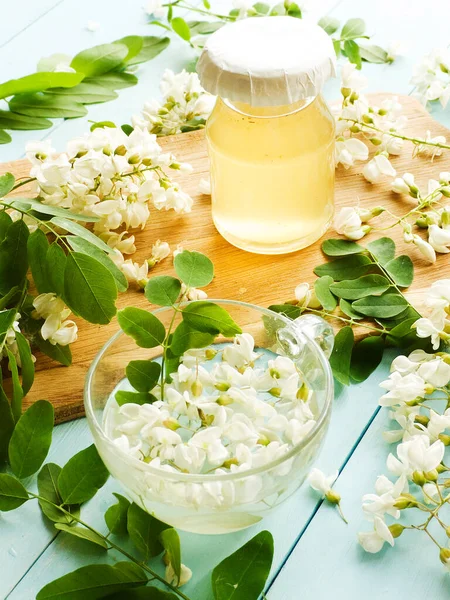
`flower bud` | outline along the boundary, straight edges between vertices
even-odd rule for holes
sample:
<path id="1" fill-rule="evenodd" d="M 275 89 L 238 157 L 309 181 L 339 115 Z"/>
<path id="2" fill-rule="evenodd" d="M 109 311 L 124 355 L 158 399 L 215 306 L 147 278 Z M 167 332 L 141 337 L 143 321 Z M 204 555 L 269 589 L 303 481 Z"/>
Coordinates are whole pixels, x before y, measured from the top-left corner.
<path id="1" fill-rule="evenodd" d="M 427 219 L 425 216 L 422 216 L 417 219 L 415 223 L 419 228 L 426 229 L 428 228 L 428 224 Z"/>
<path id="2" fill-rule="evenodd" d="M 425 477 L 423 472 L 419 471 L 414 471 L 412 475 L 412 479 L 415 484 L 421 487 L 428 481 Z"/>
<path id="3" fill-rule="evenodd" d="M 361 130 L 359 126 L 355 124 L 354 124 L 350 127 L 350 131 L 353 133 L 359 133 Z"/>
<path id="4" fill-rule="evenodd" d="M 450 549 L 448 548 L 441 548 L 440 551 L 439 557 L 441 561 L 444 565 L 448 565 L 447 564 L 450 559 Z"/>
<path id="5" fill-rule="evenodd" d="M 434 469 L 434 470 L 426 472 L 424 474 L 425 477 L 428 481 L 437 482 L 438 478 L 438 473 L 436 469 Z"/>
<path id="6" fill-rule="evenodd" d="M 125 146 L 124 145 L 120 145 L 115 149 L 114 154 L 117 155 L 123 156 L 126 154 L 127 150 Z"/>
<path id="7" fill-rule="evenodd" d="M 385 116 L 386 115 L 388 111 L 385 109 L 380 108 L 378 111 L 378 115 L 383 116 Z"/>
<path id="8" fill-rule="evenodd" d="M 230 388 L 230 385 L 226 383 L 217 383 L 216 382 L 215 387 L 218 391 L 225 392 Z"/>
<path id="9" fill-rule="evenodd" d="M 266 436 L 262 437 L 257 440 L 257 444 L 264 446 L 268 446 L 270 444 L 270 440 L 266 437 L 264 437 Z"/>
<path id="10" fill-rule="evenodd" d="M 146 286 L 149 280 L 148 278 L 144 278 L 137 281 L 137 285 L 138 285 L 140 289 L 144 289 Z"/>
<path id="11" fill-rule="evenodd" d="M 152 166 L 153 162 L 154 161 L 150 158 L 145 158 L 142 160 L 142 164 L 147 167 Z"/>
<path id="12" fill-rule="evenodd" d="M 372 124 L 374 119 L 367 114 L 363 114 L 362 117 L 362 121 L 367 124 Z"/>
<path id="13" fill-rule="evenodd" d="M 352 91 L 352 93 L 350 97 L 350 102 L 353 103 L 357 100 L 359 99 L 359 95 L 356 91 Z"/>
<path id="14" fill-rule="evenodd" d="M 450 211 L 443 211 L 441 214 L 441 220 L 440 218 L 441 224 L 441 226 L 445 227 L 446 226 L 450 225 Z"/>
<path id="15" fill-rule="evenodd" d="M 221 406 L 226 406 L 233 403 L 233 399 L 229 396 L 226 394 L 221 394 L 217 400 L 217 404 L 218 404 Z"/>
<path id="16" fill-rule="evenodd" d="M 128 160 L 128 163 L 131 165 L 138 164 L 140 161 L 140 157 L 138 154 L 134 154 L 136 155 L 132 155 Z"/>
<path id="17" fill-rule="evenodd" d="M 281 388 L 274 387 L 269 390 L 269 394 L 270 394 L 275 397 L 279 398 L 281 394 Z"/>
<path id="18" fill-rule="evenodd" d="M 225 461 L 222 466 L 223 468 L 227 468 L 229 469 L 231 465 L 238 465 L 238 461 L 236 457 L 225 460 Z"/>
<path id="19" fill-rule="evenodd" d="M 437 472 L 440 474 L 445 472 L 449 470 L 445 465 L 441 463 L 436 468 Z"/>
<path id="20" fill-rule="evenodd" d="M 414 507 L 417 506 L 417 501 L 413 495 L 409 494 L 401 494 L 403 495 L 399 496 L 394 504 L 394 507 L 399 509 L 401 510 Z"/>
<path id="21" fill-rule="evenodd" d="M 209 348 L 205 351 L 205 358 L 208 360 L 212 360 L 217 355 L 217 351 L 213 349 Z"/>
<path id="22" fill-rule="evenodd" d="M 438 438 L 439 438 L 440 442 L 441 440 L 445 446 L 450 446 L 450 435 L 444 434 L 439 434 Z"/>
<path id="23" fill-rule="evenodd" d="M 346 98 L 350 96 L 352 92 L 351 88 L 343 87 L 341 89 L 341 93 L 344 98 Z"/>
<path id="24" fill-rule="evenodd" d="M 449 537 L 450 539 L 450 526 L 448 526 L 445 531 L 448 538 Z"/>
<path id="25" fill-rule="evenodd" d="M 192 383 L 191 387 L 192 395 L 193 393 L 194 397 L 200 397 L 203 391 L 203 386 L 201 382 L 197 379 Z"/>
<path id="26" fill-rule="evenodd" d="M 425 415 L 420 415 L 420 414 L 415 416 L 415 422 L 420 424 L 426 427 L 427 426 L 430 419 Z"/>
<path id="27" fill-rule="evenodd" d="M 380 138 L 370 138 L 370 141 L 373 145 L 378 146 L 382 144 L 382 140 L 378 139 Z"/>
<path id="28" fill-rule="evenodd" d="M 425 387 L 425 393 L 427 394 L 431 394 L 435 391 L 435 387 L 434 386 L 430 384 L 426 384 Z"/>
<path id="29" fill-rule="evenodd" d="M 325 495 L 325 499 L 332 504 L 339 504 L 341 500 L 341 496 L 336 492 L 333 490 L 329 490 Z"/>
<path id="30" fill-rule="evenodd" d="M 163 425 L 168 429 L 175 431 L 181 427 L 177 420 L 173 418 L 170 418 L 163 421 Z"/>
<path id="31" fill-rule="evenodd" d="M 298 390 L 296 395 L 297 399 L 302 401 L 305 402 L 308 400 L 309 396 L 309 389 L 308 387 L 304 382 L 301 387 Z"/>
<path id="32" fill-rule="evenodd" d="M 396 523 L 389 526 L 389 529 L 393 537 L 396 538 L 400 537 L 400 536 L 403 532 L 405 528 L 405 527 L 400 524 Z"/>

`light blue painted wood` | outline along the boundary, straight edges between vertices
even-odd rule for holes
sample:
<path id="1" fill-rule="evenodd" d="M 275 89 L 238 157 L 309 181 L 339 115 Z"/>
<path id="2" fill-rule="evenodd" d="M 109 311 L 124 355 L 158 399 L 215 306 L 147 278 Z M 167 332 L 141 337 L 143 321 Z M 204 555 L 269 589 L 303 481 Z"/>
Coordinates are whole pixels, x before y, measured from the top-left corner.
<path id="1" fill-rule="evenodd" d="M 317 496 L 304 486 L 275 512 L 257 526 L 241 532 L 224 536 L 202 536 L 182 533 L 183 560 L 194 572 L 193 581 L 186 586 L 186 592 L 194 600 L 207 600 L 211 599 L 209 579 L 212 567 L 263 528 L 270 530 L 275 537 L 275 555 L 273 565 L 273 575 L 277 573 L 285 558 L 295 544 L 300 533 L 316 510 L 318 505 Z M 376 410 L 378 393 L 377 385 L 386 375 L 386 368 L 380 370 L 367 381 L 354 387 L 337 390 L 330 427 L 318 465 L 329 472 L 341 467 L 351 454 L 355 442 Z M 32 567 L 10 596 L 10 600 L 20 600 L 32 597 L 47 582 L 82 565 L 94 561 L 105 561 L 105 553 L 89 550 L 86 543 L 59 535 Z M 118 488 L 111 481 L 100 492 L 94 501 L 87 504 L 83 512 L 83 518 L 101 530 L 105 530 L 102 514 L 111 500 L 111 491 Z M 12 579 L 8 586 L 14 585 L 17 579 Z M 358 402 L 357 398 L 364 398 L 364 402 Z M 32 565 L 24 565 L 24 570 Z M 17 510 L 19 516 L 22 509 Z M 76 450 L 73 444 L 72 452 Z"/>
<path id="2" fill-rule="evenodd" d="M 382 440 L 382 431 L 392 428 L 386 409 L 382 409 L 356 449 L 334 487 L 342 496 L 342 508 L 349 521 L 348 527 L 341 521 L 333 508 L 327 505 L 322 505 L 267 595 L 269 600 L 295 600 L 299 599 L 338 600 L 385 600 L 389 599 L 414 600 L 425 598 L 432 600 L 448 600 L 450 593 L 450 577 L 439 560 L 437 548 L 423 532 L 405 531 L 392 548 L 386 544 L 381 552 L 374 555 L 365 553 L 357 542 L 357 532 L 370 530 L 370 525 L 363 516 L 361 502 L 362 494 L 374 492 L 374 483 L 379 474 L 388 474 L 386 467 L 386 457 L 395 448 Z M 442 532 L 440 538 L 443 544 Z"/>
<path id="3" fill-rule="evenodd" d="M 0 24 L 0 49 L 5 46 L 15 37 L 26 30 L 33 23 L 44 17 L 50 11 L 65 0 L 41 0 L 38 2 L 27 2 L 25 7 L 23 2 L 16 2 L 8 3 L 7 8 L 3 6 L 2 17 Z M 11 56 L 11 63 L 15 63 L 15 57 Z M 3 78 L 3 64 L 2 66 L 2 80 Z"/>

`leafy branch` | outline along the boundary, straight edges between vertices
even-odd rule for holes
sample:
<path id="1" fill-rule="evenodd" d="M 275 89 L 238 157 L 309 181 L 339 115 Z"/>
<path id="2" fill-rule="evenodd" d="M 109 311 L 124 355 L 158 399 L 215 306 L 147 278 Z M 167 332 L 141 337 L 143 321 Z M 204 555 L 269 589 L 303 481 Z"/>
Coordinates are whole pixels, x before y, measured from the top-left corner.
<path id="1" fill-rule="evenodd" d="M 13 79 L 0 84 L 0 99 L 7 99 L 10 110 L 0 110 L 0 143 L 9 143 L 12 137 L 4 130 L 33 130 L 49 128 L 52 124 L 50 118 L 77 118 L 87 114 L 86 105 L 106 102 L 117 98 L 117 90 L 135 85 L 138 81 L 137 77 L 129 71 L 139 64 L 153 59 L 169 45 L 169 37 L 141 36 L 131 35 L 111 43 L 99 45 L 82 51 L 67 62 L 64 66 L 73 72 L 56 71 L 61 67 L 61 55 L 57 54 L 41 60 L 38 66 L 38 72 L 18 79 Z"/>
<path id="2" fill-rule="evenodd" d="M 305 313 L 315 314 L 333 322 L 337 320 L 342 327 L 337 334 L 330 362 L 335 378 L 345 386 L 352 380 L 362 382 L 380 365 L 385 347 L 394 346 L 408 352 L 418 348 L 428 349 L 430 342 L 417 337 L 412 326 L 421 316 L 404 295 L 403 290 L 412 284 L 414 272 L 412 261 L 407 255 L 395 256 L 395 244 L 392 239 L 385 237 L 371 242 L 364 247 L 354 242 L 337 239 L 326 240 L 322 245 L 322 252 L 332 260 L 315 268 L 314 273 L 320 278 L 315 281 L 314 289 L 318 307 L 305 305 L 302 301 L 293 300 L 281 305 L 272 305 L 270 309 L 294 319 Z M 355 339 L 355 330 L 369 331 L 369 335 L 360 339 Z"/>

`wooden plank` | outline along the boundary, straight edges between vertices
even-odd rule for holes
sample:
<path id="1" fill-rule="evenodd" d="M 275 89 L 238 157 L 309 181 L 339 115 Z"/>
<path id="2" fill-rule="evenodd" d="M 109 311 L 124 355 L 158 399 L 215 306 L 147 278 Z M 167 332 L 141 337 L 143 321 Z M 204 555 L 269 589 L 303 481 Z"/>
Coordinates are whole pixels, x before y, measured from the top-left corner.
<path id="1" fill-rule="evenodd" d="M 286 556 L 295 545 L 298 537 L 315 513 L 319 503 L 317 496 L 305 485 L 259 524 L 241 532 L 219 536 L 203 536 L 181 532 L 183 561 L 193 570 L 193 579 L 183 590 L 193 600 L 213 600 L 210 588 L 210 573 L 214 566 L 261 530 L 265 529 L 271 531 L 275 540 L 275 552 L 271 577 L 275 576 L 283 564 Z M 48 546 L 52 538 L 50 532 L 43 535 L 42 528 L 29 518 L 26 522 L 26 533 L 22 512 L 25 506 L 14 512 L 3 515 L 3 519 L 14 518 L 14 525 L 9 531 L 15 533 L 14 542 L 22 573 L 26 574 L 20 582 L 6 569 L 0 585 L 0 594 L 16 585 L 8 600 L 20 600 L 34 598 L 39 589 L 48 582 L 83 565 L 94 562 L 109 562 L 119 559 L 117 554 L 98 551 L 83 542 L 61 534 Z M 383 365 L 364 383 L 347 388 L 337 385 L 330 426 L 318 464 L 327 472 L 339 469 L 345 464 L 361 432 L 372 417 L 377 405 L 379 382 L 387 377 L 389 360 L 385 360 Z M 82 519 L 101 531 L 106 531 L 103 514 L 111 500 L 112 491 L 121 491 L 117 482 L 110 480 L 94 499 L 83 508 Z M 65 436 L 65 442 L 72 454 L 90 443 L 85 440 L 89 435 L 85 419 L 69 425 L 75 426 L 70 436 Z M 35 563 L 26 560 L 22 554 L 22 543 L 33 547 L 32 556 L 42 555 Z M 5 554 L 8 546 L 3 543 L 3 535 L 0 541 L 0 555 Z M 55 439 L 60 449 L 59 435 L 60 426 L 55 429 Z M 287 596 L 286 600 L 297 600 L 296 596 Z M 160 559 L 156 559 L 151 565 L 160 565 Z"/>
<path id="2" fill-rule="evenodd" d="M 268 600 L 293 600 L 299 598 L 344 600 L 366 598 L 370 600 L 428 598 L 434 600 L 449 600 L 450 584 L 448 574 L 439 559 L 439 552 L 433 543 L 423 532 L 405 531 L 392 548 L 386 544 L 383 550 L 375 555 L 365 553 L 357 541 L 357 532 L 370 530 L 370 523 L 362 516 L 361 497 L 367 493 L 374 493 L 374 484 L 378 475 L 387 474 L 386 461 L 388 454 L 395 449 L 382 439 L 382 431 L 393 428 L 386 409 L 382 408 L 340 475 L 335 487 L 342 497 L 342 509 L 349 522 L 347 527 L 330 506 L 323 504 L 296 546 L 268 593 Z M 371 399 L 376 397 L 377 392 L 374 388 L 371 393 Z M 358 398 L 354 396 L 352 401 L 357 402 Z M 378 398 L 383 391 L 378 390 Z"/>
<path id="3" fill-rule="evenodd" d="M 173 152 L 180 160 L 190 162 L 194 168 L 193 174 L 181 175 L 179 180 L 185 190 L 196 199 L 192 214 L 182 216 L 152 210 L 151 220 L 144 231 L 136 233 L 138 251 L 132 259 L 141 262 L 149 256 L 151 244 L 158 239 L 168 241 L 174 249 L 179 242 L 189 249 L 204 252 L 214 261 L 216 273 L 215 281 L 207 288 L 210 298 L 224 298 L 240 300 L 263 306 L 281 302 L 292 297 L 294 288 L 300 281 L 313 281 L 313 268 L 323 260 L 319 242 L 300 252 L 282 256 L 264 256 L 247 253 L 228 244 L 215 230 L 210 215 L 210 199 L 197 193 L 199 179 L 208 176 L 208 163 L 203 131 L 159 139 L 164 150 Z M 54 404 L 58 423 L 83 415 L 82 396 L 84 377 L 93 358 L 102 345 L 118 328 L 115 318 L 109 326 L 100 326 L 80 323 L 79 339 L 73 347 L 74 364 L 68 368 L 57 366 L 45 357 L 39 356 L 37 363 L 39 372 L 32 390 L 25 401 L 26 405 L 42 397 L 47 398 Z M 383 204 L 399 215 L 411 207 L 411 200 L 391 193 L 388 182 L 372 186 L 360 176 L 361 166 L 346 170 L 338 168 L 336 187 L 336 206 L 359 204 L 366 207 Z M 450 170 L 450 153 L 445 154 L 433 162 L 425 159 L 411 159 L 411 146 L 406 144 L 402 155 L 392 160 L 399 174 L 410 171 L 416 174 L 419 184 L 423 184 L 431 177 L 437 178 L 440 171 Z M 408 97 L 401 97 L 409 119 L 408 132 L 423 132 L 427 130 L 450 137 L 449 131 L 433 120 L 418 102 Z M 419 258 L 416 263 L 416 274 L 413 290 L 420 290 L 429 286 L 431 282 L 449 271 L 448 258 L 442 255 L 433 267 Z M 131 290 L 119 297 L 118 306 L 132 305 L 149 307 L 141 291 Z M 29 168 L 27 160 L 3 164 L 1 172 L 10 170 L 17 176 L 28 175 Z M 158 274 L 173 273 L 171 259 L 166 259 L 153 271 Z M 401 251 L 414 252 L 410 245 L 407 249 L 399 231 L 392 231 Z M 372 102 L 380 102 L 384 95 L 373 95 Z M 63 392 L 60 384 L 63 376 L 65 384 Z M 24 187 L 19 193 L 24 196 Z"/>

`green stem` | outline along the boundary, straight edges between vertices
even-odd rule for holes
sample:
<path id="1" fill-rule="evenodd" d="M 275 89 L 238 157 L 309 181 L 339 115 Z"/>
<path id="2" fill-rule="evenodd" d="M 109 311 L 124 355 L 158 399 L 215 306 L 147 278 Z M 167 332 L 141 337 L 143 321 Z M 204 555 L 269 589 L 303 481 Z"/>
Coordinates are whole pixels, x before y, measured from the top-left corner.
<path id="1" fill-rule="evenodd" d="M 30 496 L 36 499 L 47 503 L 56 508 L 84 527 L 97 535 L 110 545 L 110 547 L 116 550 L 133 562 L 139 566 L 148 573 L 150 573 L 154 579 L 156 579 L 162 583 L 184 600 L 191 600 L 185 595 L 179 589 L 171 584 L 145 564 L 144 562 L 138 560 L 125 550 L 113 542 L 104 535 L 96 530 L 88 524 L 75 516 L 61 506 L 59 506 L 45 498 L 28 491 L 27 492 Z"/>
<path id="2" fill-rule="evenodd" d="M 433 142 L 417 138 L 407 136 L 391 131 L 385 131 L 373 125 L 362 122 L 357 120 L 340 117 L 339 120 L 349 122 L 359 126 L 363 129 L 364 128 L 368 128 L 374 131 L 379 133 L 388 135 L 392 137 L 408 141 L 416 145 L 425 145 L 438 148 L 445 149 L 450 149 L 450 145 L 445 144 L 438 142 Z"/>
<path id="3" fill-rule="evenodd" d="M 27 281 L 26 278 L 23 284 L 20 297 L 15 307 L 12 307 L 15 309 L 15 313 L 14 320 L 15 320 L 22 307 L 22 305 L 26 297 L 27 289 Z M 6 343 L 6 334 L 3 340 L 0 344 L 0 357 L 1 357 L 3 349 Z"/>
<path id="4" fill-rule="evenodd" d="M 196 7 L 182 0 L 179 2 L 170 3 L 162 5 L 165 7 L 174 6 L 180 6 L 180 8 L 184 8 L 191 11 L 210 16 L 215 17 L 221 20 L 230 21 L 232 22 L 236 20 L 234 17 L 228 15 L 224 15 L 216 13 Z"/>
<path id="5" fill-rule="evenodd" d="M 25 185 L 34 181 L 36 181 L 36 178 L 32 177 L 34 178 L 27 178 L 22 181 L 19 182 L 14 185 L 11 191 L 13 191 L 24 185 Z"/>
<path id="6" fill-rule="evenodd" d="M 353 319 L 342 317 L 331 312 L 323 310 L 318 310 L 307 307 L 306 306 L 305 311 L 310 312 L 317 315 L 325 318 L 336 319 L 352 325 L 358 326 L 364 328 L 386 334 L 390 331 L 384 328 L 380 328 L 362 323 Z"/>

